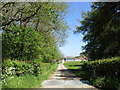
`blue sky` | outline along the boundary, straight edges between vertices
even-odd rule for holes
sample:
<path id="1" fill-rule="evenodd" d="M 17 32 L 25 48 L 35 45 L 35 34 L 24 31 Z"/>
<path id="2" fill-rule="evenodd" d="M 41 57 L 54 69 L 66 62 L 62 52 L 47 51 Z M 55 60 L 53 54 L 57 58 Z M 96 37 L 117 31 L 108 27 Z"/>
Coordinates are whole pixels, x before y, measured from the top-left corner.
<path id="1" fill-rule="evenodd" d="M 82 34 L 74 34 L 73 31 L 76 30 L 76 26 L 80 26 L 81 24 L 77 21 L 79 20 L 83 20 L 82 16 L 82 12 L 85 11 L 90 11 L 91 9 L 90 4 L 91 6 L 91 2 L 72 2 L 74 3 L 70 3 L 68 12 L 65 18 L 65 20 L 68 24 L 68 26 L 69 26 L 71 30 L 69 31 L 69 35 L 67 39 L 66 38 L 66 42 L 64 46 L 60 47 L 61 52 L 65 55 L 63 56 L 77 56 L 81 53 L 79 52 L 82 52 L 82 46 L 86 45 L 85 44 L 82 40 L 83 36 Z"/>

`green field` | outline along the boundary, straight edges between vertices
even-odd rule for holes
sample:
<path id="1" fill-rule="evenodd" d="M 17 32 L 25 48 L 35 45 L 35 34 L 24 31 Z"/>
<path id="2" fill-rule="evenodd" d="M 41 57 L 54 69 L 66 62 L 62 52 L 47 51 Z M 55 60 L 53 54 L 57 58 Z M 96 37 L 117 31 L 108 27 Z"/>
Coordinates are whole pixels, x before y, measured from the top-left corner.
<path id="1" fill-rule="evenodd" d="M 64 64 L 66 68 L 71 69 L 76 69 L 80 68 L 80 66 L 84 63 L 80 61 L 66 61 Z"/>

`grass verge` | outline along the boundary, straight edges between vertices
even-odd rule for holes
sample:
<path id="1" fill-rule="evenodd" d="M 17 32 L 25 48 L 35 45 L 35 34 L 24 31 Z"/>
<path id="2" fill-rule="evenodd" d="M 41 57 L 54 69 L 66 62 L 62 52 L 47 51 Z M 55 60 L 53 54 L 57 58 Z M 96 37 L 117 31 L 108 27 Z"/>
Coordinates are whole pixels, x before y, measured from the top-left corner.
<path id="1" fill-rule="evenodd" d="M 39 73 L 36 77 L 36 75 L 30 73 L 26 73 L 19 76 L 15 75 L 11 75 L 3 74 L 4 79 L 2 79 L 2 86 L 3 90 L 5 88 L 32 88 L 41 87 L 41 85 L 40 85 L 44 80 L 48 79 L 48 78 L 56 69 L 58 65 L 58 64 L 42 63 L 42 73 Z"/>

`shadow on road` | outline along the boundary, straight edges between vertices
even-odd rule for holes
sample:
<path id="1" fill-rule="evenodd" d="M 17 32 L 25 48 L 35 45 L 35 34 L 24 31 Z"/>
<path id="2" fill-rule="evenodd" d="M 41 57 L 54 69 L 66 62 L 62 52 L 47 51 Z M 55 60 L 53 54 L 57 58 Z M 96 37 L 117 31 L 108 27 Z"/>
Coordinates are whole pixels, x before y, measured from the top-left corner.
<path id="1" fill-rule="evenodd" d="M 77 76 L 72 72 L 74 72 L 77 70 L 73 69 L 68 69 L 63 66 L 65 65 L 59 64 L 58 68 L 57 69 L 50 78 L 42 83 L 42 85 L 45 89 L 46 86 L 47 88 L 50 87 L 55 87 L 53 88 L 57 87 L 70 88 L 94 88 L 94 87 L 90 85 L 90 83 L 86 80 L 84 80 Z"/>

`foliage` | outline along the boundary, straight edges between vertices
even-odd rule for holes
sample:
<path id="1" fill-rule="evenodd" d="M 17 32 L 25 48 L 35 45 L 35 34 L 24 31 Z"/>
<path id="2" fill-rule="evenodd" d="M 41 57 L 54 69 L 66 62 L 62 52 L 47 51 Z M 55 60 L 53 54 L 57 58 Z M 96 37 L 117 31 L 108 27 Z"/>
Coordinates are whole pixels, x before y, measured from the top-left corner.
<path id="1" fill-rule="evenodd" d="M 29 88 L 33 86 L 47 78 L 50 73 L 54 71 L 57 66 L 55 63 L 58 60 L 62 59 L 62 55 L 58 48 L 60 46 L 64 43 L 65 37 L 67 36 L 67 32 L 66 32 L 68 29 L 66 24 L 64 21 L 64 16 L 66 12 L 66 8 L 68 7 L 66 3 L 62 3 L 38 2 L 3 2 L 1 3 L 1 7 L 2 15 L 1 13 L 2 21 L 2 38 L 3 48 L 2 52 L 3 62 L 2 68 L 3 76 L 3 87 L 10 88 L 21 88 L 25 87 Z M 0 39 L 1 41 L 1 37 L 0 35 Z"/>
<path id="2" fill-rule="evenodd" d="M 106 88 L 104 89 L 109 88 L 116 90 L 119 90 L 120 81 L 117 79 L 119 78 L 107 76 L 97 76 L 96 78 L 92 78 L 91 81 L 94 86 L 98 88 Z"/>
<path id="3" fill-rule="evenodd" d="M 55 40 L 54 39 L 51 35 L 47 34 L 43 35 L 44 38 L 43 41 L 44 46 L 42 48 L 40 52 L 42 52 L 40 54 L 43 59 L 43 62 L 54 62 L 61 59 L 62 57 L 62 56 L 56 44 L 55 45 Z"/>
<path id="4" fill-rule="evenodd" d="M 81 55 L 80 56 L 76 56 L 73 58 L 79 58 L 83 56 Z"/>
<path id="5" fill-rule="evenodd" d="M 89 77 L 88 79 L 90 80 L 93 85 L 99 88 L 115 88 L 115 89 L 119 88 L 120 83 L 119 79 L 120 80 L 120 57 L 116 57 L 114 58 L 102 59 L 94 61 L 90 61 L 85 63 L 84 64 L 81 69 L 82 71 L 86 72 Z"/>
<path id="6" fill-rule="evenodd" d="M 2 15 L 1 13 L 2 19 L 2 28 L 3 30 L 13 32 L 7 28 L 13 26 L 14 23 L 18 24 L 21 27 L 30 27 L 39 32 L 44 33 L 48 33 L 53 35 L 54 37 L 55 35 L 55 41 L 60 44 L 59 45 L 63 43 L 66 36 L 67 25 L 66 24 L 64 21 L 64 17 L 66 12 L 66 8 L 68 7 L 66 3 L 44 2 L 3 2 L 1 3 L 2 7 L 1 9 L 2 11 Z"/>
<path id="7" fill-rule="evenodd" d="M 66 34 L 67 27 L 64 21 L 64 16 L 66 12 L 66 8 L 68 7 L 66 3 L 56 3 L 44 2 L 46 3 L 38 2 L 3 2 L 1 3 L 2 7 L 1 9 L 2 11 L 2 15 L 1 13 L 2 18 L 3 42 L 3 60 L 10 59 L 15 60 L 13 59 L 21 60 L 25 60 L 29 61 L 41 58 L 40 60 L 44 62 L 51 62 L 51 63 L 62 58 L 62 56 L 58 48 L 60 46 L 64 43 L 64 40 L 67 35 Z"/>
<path id="8" fill-rule="evenodd" d="M 3 64 L 3 68 L 2 81 L 2 87 L 5 88 L 28 88 L 33 87 L 39 84 L 44 80 L 47 79 L 50 74 L 56 69 L 57 65 L 58 64 L 53 63 L 53 64 L 48 63 L 36 62 L 25 62 L 16 60 L 16 61 L 7 60 L 7 62 Z M 6 66 L 8 67 L 5 67 Z"/>
<path id="9" fill-rule="evenodd" d="M 10 28 L 13 32 L 3 31 L 3 35 L 1 36 L 3 36 L 2 40 L 3 44 L 2 43 L 3 47 L 3 54 L 2 52 L 3 59 L 9 58 L 13 59 L 24 60 L 32 60 L 38 57 L 39 54 L 41 49 L 42 48 L 44 43 L 43 44 L 43 39 L 42 35 L 41 35 L 34 30 L 35 29 L 29 28 L 23 28 L 25 27 L 20 28 L 19 26 L 15 26 Z"/>
<path id="10" fill-rule="evenodd" d="M 109 89 L 119 90 L 120 88 L 120 77 L 119 79 L 120 75 L 119 77 L 120 73 L 120 57 L 116 57 L 114 58 L 102 59 L 94 61 L 90 61 L 78 63 L 76 62 L 77 63 L 73 62 L 67 62 L 66 61 L 65 66 L 69 69 L 76 75 L 85 80 L 87 80 L 85 79 L 89 80 L 92 85 L 98 88 L 104 89 L 111 88 Z M 77 65 L 77 69 L 76 67 Z"/>
<path id="11" fill-rule="evenodd" d="M 87 62 L 83 65 L 83 69 L 89 73 L 89 74 L 93 76 L 100 75 L 98 76 L 102 75 L 102 76 L 106 75 L 119 77 L 120 73 L 120 57 L 115 57 L 117 58 L 104 59 L 88 62 Z"/>
<path id="12" fill-rule="evenodd" d="M 25 60 L 33 60 L 39 58 L 40 61 L 47 62 L 56 62 L 54 61 L 59 60 L 61 59 L 61 55 L 59 51 L 57 46 L 55 44 L 54 37 L 48 34 L 43 34 L 39 33 L 33 29 L 31 28 L 26 28 L 17 26 L 19 25 L 14 24 L 14 27 L 9 28 L 14 32 L 4 31 L 3 32 L 3 39 L 2 37 L 3 47 L 4 47 L 3 50 L 2 57 L 3 55 L 3 60 L 6 59 L 11 58 L 9 59 Z"/>
<path id="13" fill-rule="evenodd" d="M 2 69 L 3 69 L 2 72 L 4 74 L 6 74 L 10 76 L 15 75 L 19 76 L 27 73 L 37 76 L 42 73 L 43 73 L 44 70 L 50 68 L 52 64 L 49 64 L 36 61 L 31 62 L 27 62 L 23 61 L 25 62 L 21 61 L 23 62 L 19 61 L 15 60 L 15 61 L 8 60 L 3 64 Z"/>
<path id="14" fill-rule="evenodd" d="M 86 51 L 83 54 L 88 57 L 89 57 L 90 60 L 100 59 L 104 58 L 108 58 L 118 56 L 120 55 L 120 23 L 120 11 L 119 13 L 120 7 L 120 2 L 94 2 L 91 6 L 92 10 L 90 12 L 84 13 L 83 12 L 83 16 L 84 20 L 80 21 L 81 25 L 82 26 L 77 27 L 77 28 L 76 32 L 80 32 L 84 34 L 83 41 L 88 43 L 82 48 Z"/>
<path id="15" fill-rule="evenodd" d="M 96 81 L 93 81 L 93 85 L 97 87 L 101 87 L 105 86 L 105 82 L 104 84 L 105 80 L 104 82 L 105 78 L 103 77 L 98 77 L 94 80 Z"/>

